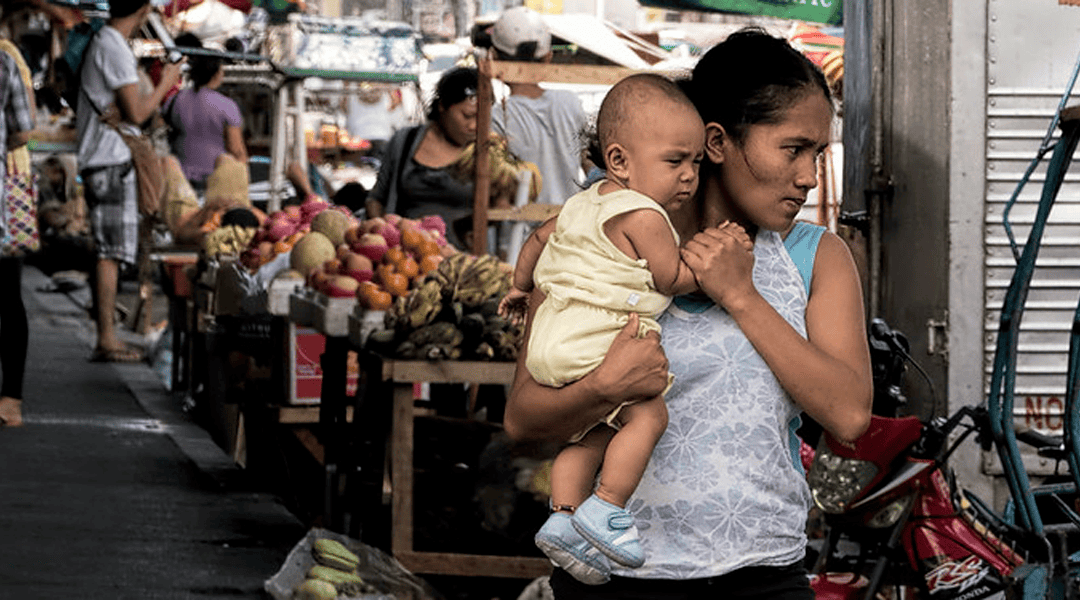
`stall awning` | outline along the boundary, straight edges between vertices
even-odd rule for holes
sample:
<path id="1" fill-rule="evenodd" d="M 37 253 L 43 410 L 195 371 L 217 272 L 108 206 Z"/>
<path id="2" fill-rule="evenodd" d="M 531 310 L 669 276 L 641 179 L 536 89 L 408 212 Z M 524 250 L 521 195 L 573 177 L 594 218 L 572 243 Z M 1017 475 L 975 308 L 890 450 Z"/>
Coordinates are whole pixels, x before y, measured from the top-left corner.
<path id="1" fill-rule="evenodd" d="M 843 0 L 640 0 L 641 5 L 670 9 L 733 13 L 777 17 L 809 22 L 833 25 L 842 25 Z"/>

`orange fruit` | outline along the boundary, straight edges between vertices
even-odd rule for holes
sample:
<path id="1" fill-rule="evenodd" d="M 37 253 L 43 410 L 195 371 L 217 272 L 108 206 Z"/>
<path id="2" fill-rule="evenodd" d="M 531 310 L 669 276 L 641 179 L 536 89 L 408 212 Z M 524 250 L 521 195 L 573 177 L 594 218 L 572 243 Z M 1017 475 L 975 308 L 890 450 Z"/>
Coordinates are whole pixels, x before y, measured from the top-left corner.
<path id="1" fill-rule="evenodd" d="M 427 255 L 423 255 L 418 264 L 420 272 L 424 274 L 430 273 L 436 269 L 443 259 L 442 254 L 429 254 Z"/>
<path id="2" fill-rule="evenodd" d="M 376 283 L 370 281 L 360 282 L 357 292 L 357 298 L 360 303 L 365 309 L 374 310 L 385 310 L 390 308 L 393 302 L 393 296 L 388 292 L 384 290 Z"/>
<path id="3" fill-rule="evenodd" d="M 406 256 L 405 251 L 400 247 L 396 246 L 388 249 L 383 257 L 383 261 L 395 265 L 401 262 Z"/>
<path id="4" fill-rule="evenodd" d="M 411 279 L 420 274 L 419 264 L 410 256 L 405 256 L 396 265 L 396 271 Z"/>
<path id="5" fill-rule="evenodd" d="M 386 290 L 395 296 L 403 296 L 408 294 L 410 279 L 404 275 L 399 273 L 391 273 L 382 278 L 382 283 Z"/>
<path id="6" fill-rule="evenodd" d="M 384 282 L 387 276 L 394 274 L 396 270 L 392 264 L 385 263 L 381 263 L 375 267 L 375 277 L 377 281 Z"/>
<path id="7" fill-rule="evenodd" d="M 425 237 L 420 229 L 415 227 L 407 227 L 402 229 L 401 234 L 401 246 L 406 249 L 412 250 L 416 249 L 425 238 Z"/>

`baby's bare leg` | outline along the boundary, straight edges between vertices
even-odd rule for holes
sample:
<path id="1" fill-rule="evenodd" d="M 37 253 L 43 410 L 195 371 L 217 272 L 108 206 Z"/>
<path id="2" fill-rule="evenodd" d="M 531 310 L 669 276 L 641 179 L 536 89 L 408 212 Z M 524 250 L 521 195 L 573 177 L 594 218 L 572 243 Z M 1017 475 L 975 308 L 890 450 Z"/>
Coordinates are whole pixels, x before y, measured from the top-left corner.
<path id="1" fill-rule="evenodd" d="M 668 419 L 666 405 L 661 395 L 649 400 L 623 407 L 618 415 L 623 427 L 611 438 L 604 456 L 599 486 L 596 492 L 597 497 L 623 508 L 641 480 L 653 450 L 666 428 Z"/>
<path id="2" fill-rule="evenodd" d="M 590 430 L 582 440 L 568 446 L 559 452 L 552 466 L 551 477 L 552 492 L 551 497 L 552 504 L 557 510 L 561 507 L 577 507 L 591 494 L 595 479 L 609 441 L 616 432 L 603 424 Z"/>

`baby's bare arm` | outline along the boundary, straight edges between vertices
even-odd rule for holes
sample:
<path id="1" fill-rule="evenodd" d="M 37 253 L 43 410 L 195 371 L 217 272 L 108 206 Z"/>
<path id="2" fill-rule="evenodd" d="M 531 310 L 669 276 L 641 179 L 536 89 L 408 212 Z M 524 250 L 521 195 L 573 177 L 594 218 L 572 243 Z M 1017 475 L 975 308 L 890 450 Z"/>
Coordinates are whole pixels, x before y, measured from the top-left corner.
<path id="1" fill-rule="evenodd" d="M 532 233 L 520 249 L 513 276 L 513 287 L 523 292 L 530 292 L 533 288 L 533 272 L 549 236 L 555 229 L 557 217 L 554 217 L 545 222 Z"/>
<path id="2" fill-rule="evenodd" d="M 665 218 L 658 211 L 650 209 L 640 209 L 617 216 L 605 223 L 605 231 L 614 244 L 632 258 L 641 258 L 645 259 L 652 274 L 655 286 L 660 293 L 671 296 L 689 293 L 698 289 L 695 277 L 691 270 L 683 261 L 674 235 Z"/>

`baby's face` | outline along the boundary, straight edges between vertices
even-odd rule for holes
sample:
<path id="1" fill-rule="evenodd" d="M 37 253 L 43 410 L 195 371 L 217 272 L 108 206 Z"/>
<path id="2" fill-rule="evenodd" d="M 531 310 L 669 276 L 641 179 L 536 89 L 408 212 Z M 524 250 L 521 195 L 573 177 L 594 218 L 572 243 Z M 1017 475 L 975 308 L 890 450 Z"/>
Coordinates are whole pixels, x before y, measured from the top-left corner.
<path id="1" fill-rule="evenodd" d="M 628 187 L 650 197 L 669 212 L 675 211 L 685 202 L 690 200 L 697 188 L 699 166 L 703 157 L 704 139 L 704 125 L 698 113 L 691 107 L 671 102 L 659 102 L 652 106 L 640 106 L 642 114 L 633 121 L 637 131 L 628 131 L 630 139 L 625 145 L 628 153 Z"/>

